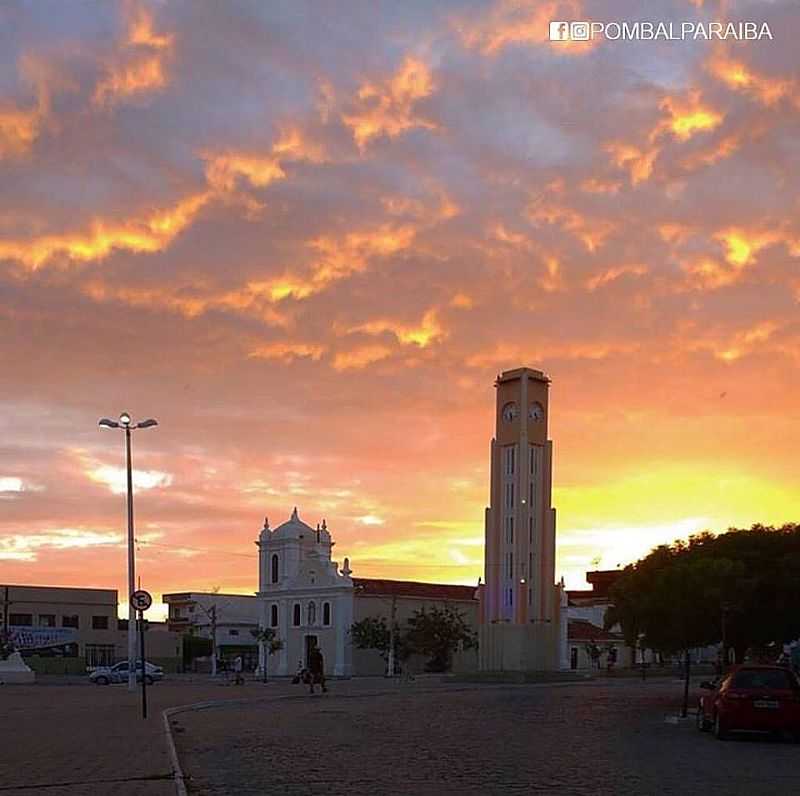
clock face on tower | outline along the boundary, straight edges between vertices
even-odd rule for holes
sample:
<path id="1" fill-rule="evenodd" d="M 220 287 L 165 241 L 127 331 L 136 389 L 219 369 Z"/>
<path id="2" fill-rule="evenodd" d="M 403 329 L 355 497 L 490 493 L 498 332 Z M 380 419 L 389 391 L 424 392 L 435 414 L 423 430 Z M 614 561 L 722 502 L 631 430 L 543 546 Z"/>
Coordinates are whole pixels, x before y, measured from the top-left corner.
<path id="1" fill-rule="evenodd" d="M 509 402 L 504 405 L 502 409 L 502 418 L 504 422 L 509 423 L 513 421 L 517 417 L 518 413 L 518 409 L 517 404 L 513 402 Z"/>
<path id="2" fill-rule="evenodd" d="M 542 422 L 544 419 L 544 409 L 541 403 L 535 402 L 530 405 L 529 411 L 529 417 L 531 421 L 538 422 Z"/>

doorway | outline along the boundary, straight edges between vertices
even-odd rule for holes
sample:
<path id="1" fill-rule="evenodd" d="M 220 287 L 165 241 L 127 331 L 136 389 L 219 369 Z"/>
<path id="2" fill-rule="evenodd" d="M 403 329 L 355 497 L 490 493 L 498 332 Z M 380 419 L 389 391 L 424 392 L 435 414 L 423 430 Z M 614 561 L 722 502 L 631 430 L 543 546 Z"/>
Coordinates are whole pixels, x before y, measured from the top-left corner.
<path id="1" fill-rule="evenodd" d="M 316 635 L 305 635 L 305 666 L 308 668 L 310 665 L 310 651 L 314 648 L 318 646 L 318 639 Z"/>
<path id="2" fill-rule="evenodd" d="M 578 667 L 578 648 L 572 646 L 570 653 L 570 669 L 575 671 Z"/>

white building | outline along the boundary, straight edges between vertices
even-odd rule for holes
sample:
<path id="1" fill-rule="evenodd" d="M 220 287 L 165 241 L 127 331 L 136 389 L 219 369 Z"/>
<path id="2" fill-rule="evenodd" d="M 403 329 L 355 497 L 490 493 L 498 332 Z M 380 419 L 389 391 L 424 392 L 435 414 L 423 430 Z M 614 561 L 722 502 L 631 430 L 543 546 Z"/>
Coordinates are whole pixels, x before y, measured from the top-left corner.
<path id="1" fill-rule="evenodd" d="M 260 621 L 262 626 L 274 629 L 285 646 L 268 663 L 268 670 L 280 676 L 296 672 L 299 662 L 306 662 L 311 646 L 320 647 L 330 675 L 348 678 L 352 673 L 352 651 L 347 634 L 353 621 L 353 585 L 347 559 L 342 572 L 331 558 L 333 543 L 325 522 L 314 528 L 301 521 L 295 507 L 289 520 L 272 531 L 267 519 L 256 543 L 259 549 L 259 585 Z"/>
<path id="2" fill-rule="evenodd" d="M 259 620 L 262 626 L 274 629 L 284 647 L 269 658 L 267 669 L 272 675 L 283 676 L 294 674 L 299 666 L 307 664 L 309 648 L 316 645 L 322 652 L 328 676 L 383 675 L 386 664 L 377 651 L 353 649 L 349 631 L 353 623 L 368 617 L 383 617 L 389 625 L 393 619 L 401 629 L 416 610 L 447 604 L 460 611 L 469 625 L 476 627 L 478 606 L 475 587 L 353 577 L 347 557 L 341 570 L 330 554 L 334 544 L 325 521 L 313 528 L 301 520 L 295 507 L 289 520 L 273 530 L 266 519 L 256 544 L 259 548 Z M 454 669 L 475 668 L 474 650 L 455 655 Z M 424 667 L 424 658 L 413 658 L 406 662 L 407 670 L 418 671 Z"/>

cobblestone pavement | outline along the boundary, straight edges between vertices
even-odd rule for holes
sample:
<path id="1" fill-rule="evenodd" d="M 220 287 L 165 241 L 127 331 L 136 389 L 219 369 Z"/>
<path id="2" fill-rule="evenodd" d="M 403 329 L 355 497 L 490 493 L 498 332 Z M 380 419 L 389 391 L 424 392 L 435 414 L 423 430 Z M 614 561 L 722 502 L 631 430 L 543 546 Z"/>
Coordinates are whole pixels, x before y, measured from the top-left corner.
<path id="1" fill-rule="evenodd" d="M 130 694 L 125 685 L 93 686 L 83 678 L 43 677 L 34 685 L 0 685 L 0 796 L 107 796 L 175 796 L 172 767 L 168 755 L 161 712 L 164 708 L 209 700 L 252 699 L 280 691 L 282 685 L 251 683 L 238 688 L 210 682 L 208 678 L 171 678 L 148 689 L 148 720 L 141 719 L 140 692 Z"/>
<path id="2" fill-rule="evenodd" d="M 176 742 L 191 794 L 378 794 L 498 794 L 529 793 L 591 795 L 722 794 L 726 796 L 800 793 L 800 745 L 760 738 L 721 742 L 695 729 L 694 722 L 666 723 L 665 716 L 675 716 L 683 691 L 679 681 L 626 681 L 564 686 L 500 686 L 418 683 L 370 688 L 356 683 L 334 683 L 330 694 L 311 697 L 297 689 L 282 698 L 182 714 L 175 718 Z"/>

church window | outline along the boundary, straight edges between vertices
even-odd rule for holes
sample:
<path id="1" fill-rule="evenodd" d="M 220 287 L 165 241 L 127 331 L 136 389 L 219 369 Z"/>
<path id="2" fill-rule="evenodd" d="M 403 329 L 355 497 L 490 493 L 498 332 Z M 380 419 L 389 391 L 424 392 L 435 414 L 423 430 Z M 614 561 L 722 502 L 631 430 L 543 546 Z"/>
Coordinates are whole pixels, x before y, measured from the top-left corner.
<path id="1" fill-rule="evenodd" d="M 329 602 L 325 602 L 323 605 L 323 625 L 330 626 L 331 622 L 331 606 Z"/>
<path id="2" fill-rule="evenodd" d="M 506 517 L 506 539 L 509 544 L 514 544 L 514 519 L 513 515 Z"/>
<path id="3" fill-rule="evenodd" d="M 293 626 L 299 627 L 301 623 L 301 607 L 299 603 L 295 603 L 293 610 Z"/>
<path id="4" fill-rule="evenodd" d="M 532 546 L 533 542 L 534 516 L 529 516 L 529 542 Z"/>
<path id="5" fill-rule="evenodd" d="M 509 605 L 513 607 L 513 587 L 509 589 Z"/>
<path id="6" fill-rule="evenodd" d="M 316 604 L 312 601 L 308 603 L 307 614 L 307 624 L 312 625 L 316 623 Z"/>
<path id="7" fill-rule="evenodd" d="M 277 554 L 273 554 L 271 558 L 271 583 L 278 583 L 279 577 L 279 559 Z"/>
<path id="8" fill-rule="evenodd" d="M 278 606 L 274 604 L 271 605 L 271 609 L 270 624 L 273 628 L 278 626 Z"/>
<path id="9" fill-rule="evenodd" d="M 531 480 L 529 487 L 529 501 L 532 511 L 535 504 L 535 482 Z"/>

